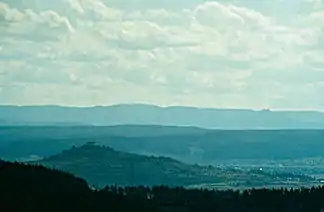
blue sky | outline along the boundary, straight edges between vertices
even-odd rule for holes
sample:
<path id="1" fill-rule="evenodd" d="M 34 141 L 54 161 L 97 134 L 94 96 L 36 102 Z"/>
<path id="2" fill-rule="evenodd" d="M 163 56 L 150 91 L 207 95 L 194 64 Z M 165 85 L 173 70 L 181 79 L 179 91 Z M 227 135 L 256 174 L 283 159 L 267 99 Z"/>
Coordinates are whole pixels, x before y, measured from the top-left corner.
<path id="1" fill-rule="evenodd" d="M 43 104 L 74 105 L 78 106 L 99 105 L 107 105 L 123 103 L 150 103 L 160 105 L 186 105 L 204 107 L 248 108 L 295 109 L 324 110 L 324 0 L 228 0 L 216 1 L 194 0 L 66 0 L 47 1 L 41 0 L 1 0 L 0 8 L 0 104 L 36 105 Z"/>

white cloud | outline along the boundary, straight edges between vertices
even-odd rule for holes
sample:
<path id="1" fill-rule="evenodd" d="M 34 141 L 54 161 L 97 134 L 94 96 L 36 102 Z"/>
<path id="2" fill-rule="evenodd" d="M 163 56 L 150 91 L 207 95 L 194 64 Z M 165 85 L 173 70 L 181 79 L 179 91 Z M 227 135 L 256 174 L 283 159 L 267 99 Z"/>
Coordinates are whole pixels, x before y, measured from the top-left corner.
<path id="1" fill-rule="evenodd" d="M 0 4 L 0 14 L 2 19 L 0 20 L 4 21 L 13 22 L 18 22 L 24 19 L 24 14 L 23 14 L 16 9 L 14 8 L 10 8 L 7 4 L 1 3 Z"/>
<path id="2" fill-rule="evenodd" d="M 51 1 L 29 0 L 4 0 L 0 5 L 0 47 L 0 79 L 2 103 L 34 104 L 38 103 L 61 104 L 108 104 L 133 101 L 148 102 L 160 104 L 189 104 L 198 106 L 261 107 L 265 105 L 277 107 L 290 107 L 289 100 L 299 88 L 304 88 L 311 84 L 320 89 L 324 88 L 317 83 L 324 81 L 323 70 L 324 57 L 323 28 L 324 9 L 321 5 L 322 1 L 298 0 L 305 5 L 303 13 L 293 18 L 285 14 L 277 15 L 264 7 L 259 3 L 244 5 L 244 1 L 222 1 L 224 2 L 194 0 L 185 2 L 158 1 L 134 0 L 125 4 L 115 1 L 93 0 L 63 0 Z M 305 89 L 304 93 L 310 96 L 309 103 L 298 104 L 296 97 L 292 100 L 296 108 L 316 106 L 324 108 L 321 102 L 316 102 L 319 92 L 314 89 Z M 37 92 L 32 98 L 27 98 L 30 92 Z M 286 99 L 281 105 L 278 99 Z M 216 102 L 208 99 L 217 98 Z"/>
<path id="3" fill-rule="evenodd" d="M 0 2 L 0 20 L 2 23 L 0 27 L 0 31 L 2 35 L 2 39 L 11 39 L 15 41 L 19 38 L 18 42 L 23 40 L 27 42 L 28 40 L 37 42 L 41 41 L 56 40 L 64 39 L 69 33 L 73 33 L 74 30 L 69 21 L 66 17 L 62 17 L 54 11 L 44 11 L 37 13 L 30 9 L 25 9 L 24 11 L 20 11 L 16 8 L 12 8 L 6 4 Z"/>

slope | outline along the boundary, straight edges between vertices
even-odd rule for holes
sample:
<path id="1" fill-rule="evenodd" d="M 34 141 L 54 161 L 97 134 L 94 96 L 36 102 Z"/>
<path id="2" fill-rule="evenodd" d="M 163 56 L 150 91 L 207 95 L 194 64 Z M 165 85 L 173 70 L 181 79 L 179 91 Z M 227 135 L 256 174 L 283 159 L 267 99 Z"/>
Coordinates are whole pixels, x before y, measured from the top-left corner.
<path id="1" fill-rule="evenodd" d="M 243 183 L 248 182 L 252 185 L 267 185 L 275 180 L 285 180 L 283 175 L 281 179 L 280 176 L 260 171 L 250 170 L 252 171 L 243 171 L 232 169 L 209 166 L 189 165 L 167 157 L 161 157 L 145 156 L 117 151 L 109 147 L 99 146 L 92 143 L 88 143 L 78 147 L 74 147 L 61 153 L 51 156 L 35 163 L 70 172 L 87 180 L 92 185 L 99 187 L 116 184 L 121 186 L 138 185 L 150 186 L 157 185 L 180 186 L 186 186 L 200 184 L 207 184 L 224 183 L 228 185 L 233 182 L 239 181 Z M 310 180 L 307 176 L 299 180 Z"/>

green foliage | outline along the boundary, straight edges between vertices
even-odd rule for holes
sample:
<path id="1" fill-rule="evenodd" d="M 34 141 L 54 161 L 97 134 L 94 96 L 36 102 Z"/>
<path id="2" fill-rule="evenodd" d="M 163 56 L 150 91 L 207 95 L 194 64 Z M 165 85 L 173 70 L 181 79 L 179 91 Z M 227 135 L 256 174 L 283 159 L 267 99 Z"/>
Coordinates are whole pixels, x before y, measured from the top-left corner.
<path id="1" fill-rule="evenodd" d="M 151 188 L 141 186 L 139 187 L 124 187 L 110 186 L 100 190 L 93 190 L 88 187 L 84 180 L 77 178 L 72 175 L 60 171 L 47 169 L 41 166 L 27 165 L 16 163 L 10 163 L 1 161 L 0 164 L 0 211 L 8 211 L 12 212 L 21 211 L 31 211 L 36 212 L 51 211 L 55 212 L 76 211 L 89 211 L 93 212 L 110 211 L 165 211 L 169 212 L 174 211 L 202 211 L 206 212 L 210 211 L 221 212 L 257 212 L 261 211 L 266 212 L 280 212 L 284 211 L 301 212 L 314 212 L 321 211 L 324 207 L 323 196 L 324 198 L 324 187 L 305 189 L 297 189 L 293 190 L 283 189 L 251 189 L 243 192 L 230 190 L 222 191 L 198 190 L 187 190 L 181 187 L 172 188 L 165 186 L 155 186 Z"/>

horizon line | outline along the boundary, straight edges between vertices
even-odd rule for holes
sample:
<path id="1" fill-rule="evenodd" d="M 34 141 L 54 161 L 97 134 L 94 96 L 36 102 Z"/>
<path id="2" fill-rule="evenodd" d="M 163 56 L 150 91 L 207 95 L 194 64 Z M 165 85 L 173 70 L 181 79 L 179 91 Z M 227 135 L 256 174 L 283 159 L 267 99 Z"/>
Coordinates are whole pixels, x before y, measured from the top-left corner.
<path id="1" fill-rule="evenodd" d="M 181 105 L 162 105 L 147 103 L 116 103 L 118 104 L 96 105 L 71 105 L 49 104 L 28 104 L 24 105 L 22 104 L 18 105 L 12 104 L 0 104 L 0 107 L 51 107 L 72 108 L 91 108 L 106 107 L 127 106 L 147 106 L 161 108 L 175 108 L 179 107 L 186 108 L 208 110 L 241 110 L 256 111 L 283 112 L 317 112 L 324 113 L 324 109 L 308 109 L 310 108 L 305 109 L 299 108 L 300 109 L 294 108 L 273 108 L 267 107 L 261 108 L 257 108 L 235 107 L 201 107 L 197 106 Z"/>

